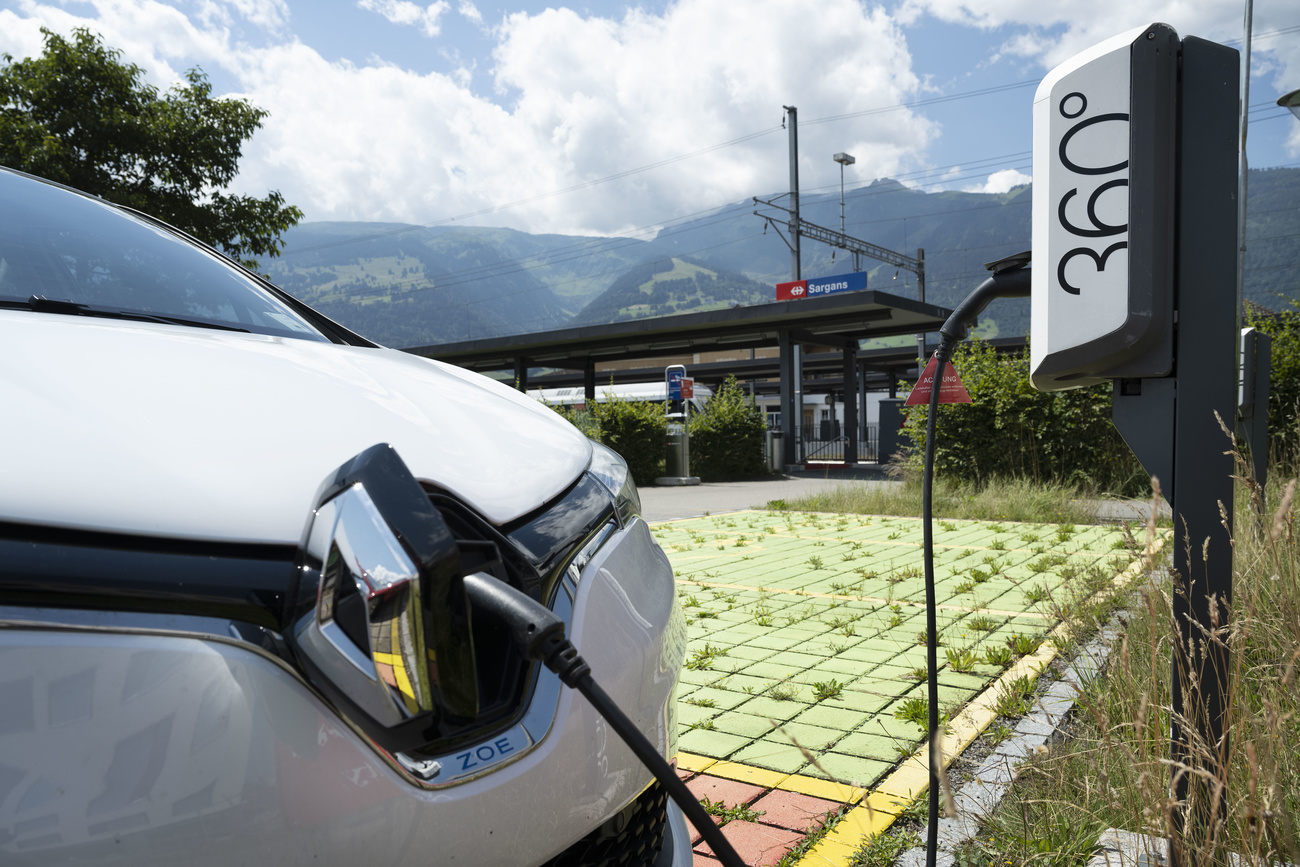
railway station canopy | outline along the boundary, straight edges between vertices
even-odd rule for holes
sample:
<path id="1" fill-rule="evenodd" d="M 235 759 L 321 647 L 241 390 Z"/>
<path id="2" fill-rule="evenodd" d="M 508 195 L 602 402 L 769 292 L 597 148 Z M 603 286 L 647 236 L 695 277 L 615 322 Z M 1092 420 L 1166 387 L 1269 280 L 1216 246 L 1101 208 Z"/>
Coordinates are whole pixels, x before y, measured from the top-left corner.
<path id="1" fill-rule="evenodd" d="M 799 300 L 785 301 L 555 330 L 407 348 L 413 354 L 444 361 L 476 372 L 513 371 L 521 387 L 526 387 L 528 368 L 550 368 L 585 372 L 588 380 L 597 363 L 625 362 L 723 350 L 740 350 L 779 346 L 795 345 L 826 347 L 855 353 L 861 340 L 936 331 L 951 312 L 943 307 L 872 290 Z M 915 349 L 892 353 L 893 363 L 915 368 Z"/>

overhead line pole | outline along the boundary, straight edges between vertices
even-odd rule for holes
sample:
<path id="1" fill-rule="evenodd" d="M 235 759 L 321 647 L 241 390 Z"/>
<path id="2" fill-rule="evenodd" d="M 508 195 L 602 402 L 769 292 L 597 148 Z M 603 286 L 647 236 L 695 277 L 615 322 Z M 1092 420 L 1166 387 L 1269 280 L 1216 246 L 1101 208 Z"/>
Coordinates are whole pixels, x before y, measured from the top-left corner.
<path id="1" fill-rule="evenodd" d="M 782 417 L 784 464 L 798 463 L 802 458 L 802 344 L 787 339 L 784 344 L 789 346 L 789 376 L 783 378 L 783 384 L 789 383 L 783 390 L 783 410 Z M 784 105 L 789 138 L 789 165 L 791 206 L 788 210 L 790 215 L 788 226 L 791 255 L 791 280 L 796 281 L 801 280 L 801 237 L 800 202 L 798 169 L 797 107 Z"/>

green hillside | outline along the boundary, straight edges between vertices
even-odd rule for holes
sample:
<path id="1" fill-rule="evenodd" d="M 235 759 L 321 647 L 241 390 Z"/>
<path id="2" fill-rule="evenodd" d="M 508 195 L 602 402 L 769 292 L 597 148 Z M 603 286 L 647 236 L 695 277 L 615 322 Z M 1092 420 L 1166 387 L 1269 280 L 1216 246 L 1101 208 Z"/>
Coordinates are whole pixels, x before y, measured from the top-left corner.
<path id="1" fill-rule="evenodd" d="M 653 240 L 528 234 L 508 229 L 365 223 L 304 223 L 287 233 L 285 254 L 264 266 L 275 282 L 357 331 L 387 345 L 404 347 L 646 317 L 774 300 L 774 283 L 790 279 L 790 253 L 781 232 L 765 231 L 749 200 L 665 229 Z M 1030 248 L 1031 193 L 1028 185 L 997 195 L 954 191 L 928 193 L 887 179 L 846 193 L 845 232 L 912 257 L 924 246 L 927 266 L 926 301 L 950 308 L 986 277 L 982 264 Z M 1246 297 L 1273 310 L 1300 296 L 1300 168 L 1250 172 Z M 981 335 L 1006 337 L 1028 333 L 1029 299 L 995 301 L 981 318 Z M 802 248 L 803 276 L 827 276 L 852 271 L 852 256 L 805 238 Z M 918 297 L 914 275 L 867 259 L 868 288 L 908 298 Z M 801 215 L 806 221 L 837 230 L 840 224 L 839 193 L 802 196 Z"/>
<path id="2" fill-rule="evenodd" d="M 512 230 L 487 228 L 425 228 L 396 224 L 318 223 L 301 225 L 287 232 L 284 255 L 264 265 L 267 273 L 281 287 L 367 337 L 391 346 L 412 346 L 558 328 L 635 261 L 642 242 L 530 235 Z M 600 258 L 581 254 L 602 242 L 612 249 L 600 251 Z"/>
<path id="3" fill-rule="evenodd" d="M 772 300 L 772 289 L 768 286 L 738 274 L 713 268 L 696 261 L 673 257 L 643 264 L 624 273 L 608 289 L 589 304 L 572 321 L 572 325 L 587 325 L 760 303 Z"/>

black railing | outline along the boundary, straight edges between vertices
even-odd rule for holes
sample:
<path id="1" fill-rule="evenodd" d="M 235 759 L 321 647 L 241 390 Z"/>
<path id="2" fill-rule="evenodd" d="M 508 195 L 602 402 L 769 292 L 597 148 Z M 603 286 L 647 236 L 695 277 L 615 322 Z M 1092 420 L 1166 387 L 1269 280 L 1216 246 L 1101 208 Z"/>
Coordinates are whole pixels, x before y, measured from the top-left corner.
<path id="1" fill-rule="evenodd" d="M 847 436 L 813 437 L 805 436 L 802 441 L 802 462 L 844 462 Z M 878 460 L 878 426 L 869 425 L 865 437 L 857 442 L 857 462 L 873 462 Z"/>

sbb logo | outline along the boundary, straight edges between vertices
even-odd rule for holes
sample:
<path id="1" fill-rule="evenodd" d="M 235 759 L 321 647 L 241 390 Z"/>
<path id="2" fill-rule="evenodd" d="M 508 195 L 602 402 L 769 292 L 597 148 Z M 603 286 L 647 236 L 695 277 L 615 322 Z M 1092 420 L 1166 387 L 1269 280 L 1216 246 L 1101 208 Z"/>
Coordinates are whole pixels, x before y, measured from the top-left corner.
<path id="1" fill-rule="evenodd" d="M 798 300 L 807 297 L 808 291 L 808 284 L 806 280 L 800 280 L 776 284 L 776 300 Z"/>

